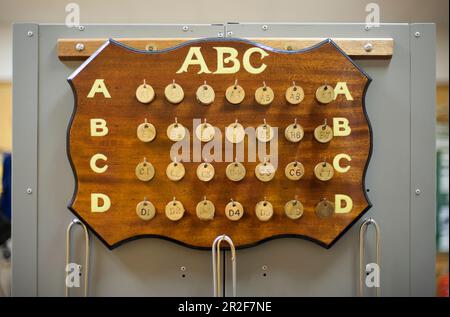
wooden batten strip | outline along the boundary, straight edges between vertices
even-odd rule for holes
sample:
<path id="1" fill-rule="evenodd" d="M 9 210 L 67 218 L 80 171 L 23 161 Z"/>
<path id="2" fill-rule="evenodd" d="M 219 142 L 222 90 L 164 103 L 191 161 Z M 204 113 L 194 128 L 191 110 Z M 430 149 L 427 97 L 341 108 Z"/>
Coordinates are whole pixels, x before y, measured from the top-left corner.
<path id="1" fill-rule="evenodd" d="M 331 38 L 347 55 L 353 58 L 391 58 L 393 54 L 394 42 L 392 38 Z M 107 39 L 97 39 L 59 39 L 57 45 L 58 55 L 61 60 L 85 60 L 95 52 Z M 133 48 L 141 50 L 160 50 L 172 47 L 192 39 L 182 38 L 118 38 L 117 41 Z M 277 49 L 290 50 L 298 50 L 310 47 L 324 40 L 323 38 L 250 38 L 248 39 Z"/>

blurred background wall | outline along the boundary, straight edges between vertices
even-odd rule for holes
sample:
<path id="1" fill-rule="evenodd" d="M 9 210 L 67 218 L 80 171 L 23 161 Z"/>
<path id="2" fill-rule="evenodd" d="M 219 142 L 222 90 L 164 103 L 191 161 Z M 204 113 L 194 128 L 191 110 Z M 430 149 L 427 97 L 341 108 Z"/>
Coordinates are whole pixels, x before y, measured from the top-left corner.
<path id="1" fill-rule="evenodd" d="M 365 22 L 367 4 L 373 2 L 379 5 L 381 22 L 432 22 L 437 24 L 437 86 L 436 115 L 437 123 L 438 189 L 437 198 L 438 204 L 437 217 L 439 230 L 437 237 L 438 250 L 437 273 L 438 278 L 446 274 L 448 283 L 448 114 L 449 104 L 448 100 L 449 64 L 449 0 L 443 0 L 381 0 L 377 1 L 355 0 L 326 0 L 316 1 L 294 0 L 227 0 L 223 1 L 205 0 L 174 0 L 170 1 L 156 0 L 76 0 L 72 1 L 50 0 L 27 1 L 23 0 L 0 0 L 0 153 L 11 150 L 11 113 L 12 45 L 11 23 L 17 22 L 64 23 L 66 15 L 65 6 L 72 2 L 77 3 L 80 8 L 81 24 L 118 23 L 130 24 L 149 23 L 174 23 L 178 24 L 201 23 L 248 22 Z"/>

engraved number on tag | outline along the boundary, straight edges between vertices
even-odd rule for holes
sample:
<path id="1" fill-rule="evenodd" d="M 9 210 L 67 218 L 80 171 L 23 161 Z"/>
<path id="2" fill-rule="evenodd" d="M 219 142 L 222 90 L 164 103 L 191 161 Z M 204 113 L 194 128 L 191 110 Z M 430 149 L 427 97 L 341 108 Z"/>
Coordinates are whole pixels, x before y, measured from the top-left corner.
<path id="1" fill-rule="evenodd" d="M 227 218 L 233 221 L 236 221 L 242 218 L 244 213 L 244 210 L 243 205 L 236 201 L 232 201 L 228 203 L 225 208 L 225 214 Z"/>
<path id="2" fill-rule="evenodd" d="M 149 201 L 146 200 L 139 202 L 136 207 L 136 213 L 140 219 L 147 221 L 153 219 L 155 215 L 156 211 L 154 205 Z"/>
<path id="3" fill-rule="evenodd" d="M 154 90 L 144 79 L 144 83 L 139 86 L 136 90 L 136 97 L 138 101 L 142 103 L 147 104 L 153 101 L 155 94 Z"/>

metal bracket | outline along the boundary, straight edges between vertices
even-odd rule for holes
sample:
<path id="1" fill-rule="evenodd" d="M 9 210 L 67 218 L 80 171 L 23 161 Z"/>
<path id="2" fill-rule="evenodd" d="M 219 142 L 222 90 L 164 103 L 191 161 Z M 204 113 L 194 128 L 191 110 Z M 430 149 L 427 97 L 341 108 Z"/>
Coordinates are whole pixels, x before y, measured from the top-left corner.
<path id="1" fill-rule="evenodd" d="M 80 225 L 83 230 L 85 239 L 85 247 L 84 280 L 84 296 L 87 297 L 89 288 L 89 272 L 90 250 L 90 238 L 88 230 L 86 226 L 82 222 L 77 219 L 73 219 L 69 224 L 66 231 L 66 269 L 70 263 L 71 247 L 71 230 L 74 225 Z M 65 290 L 65 297 L 69 297 L 70 293 L 69 288 L 66 281 Z M 68 276 L 68 272 L 66 271 L 66 280 Z"/>
<path id="2" fill-rule="evenodd" d="M 220 245 L 222 241 L 226 241 L 229 245 L 231 250 L 232 272 L 232 277 L 233 297 L 236 297 L 236 253 L 233 241 L 226 235 L 219 235 L 214 241 L 212 245 L 212 259 L 213 273 L 213 277 L 214 297 L 222 297 L 220 282 L 221 278 L 220 261 Z"/>

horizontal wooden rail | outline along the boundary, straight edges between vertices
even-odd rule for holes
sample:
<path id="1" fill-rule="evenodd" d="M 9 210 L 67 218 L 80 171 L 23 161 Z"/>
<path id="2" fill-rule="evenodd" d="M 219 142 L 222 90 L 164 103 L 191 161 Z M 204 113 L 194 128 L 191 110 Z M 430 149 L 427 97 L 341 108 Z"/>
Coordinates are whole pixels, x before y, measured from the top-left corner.
<path id="1" fill-rule="evenodd" d="M 392 38 L 331 38 L 346 54 L 353 58 L 392 58 L 394 43 Z M 107 39 L 99 39 L 101 38 L 91 39 L 84 38 L 82 39 L 58 39 L 58 55 L 61 60 L 85 60 L 95 52 Z M 192 39 L 184 38 L 116 38 L 117 41 L 135 49 L 144 50 L 159 50 L 175 46 Z M 286 50 L 297 50 L 306 48 L 314 45 L 324 40 L 324 38 L 250 38 L 248 39 L 274 48 Z"/>

